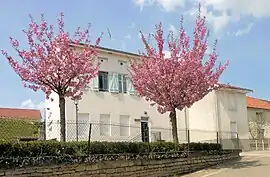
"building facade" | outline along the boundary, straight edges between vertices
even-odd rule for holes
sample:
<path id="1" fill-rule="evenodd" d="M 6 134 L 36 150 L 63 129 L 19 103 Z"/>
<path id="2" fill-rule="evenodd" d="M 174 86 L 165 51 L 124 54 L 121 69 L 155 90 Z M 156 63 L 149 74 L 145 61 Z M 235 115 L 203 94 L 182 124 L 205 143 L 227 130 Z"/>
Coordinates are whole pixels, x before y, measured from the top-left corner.
<path id="1" fill-rule="evenodd" d="M 257 139 L 255 140 L 265 139 L 269 139 L 270 137 L 270 131 L 269 133 L 270 127 L 270 103 L 269 101 L 251 97 L 247 97 L 247 109 L 249 126 L 250 136 L 251 139 Z"/>
<path id="2" fill-rule="evenodd" d="M 145 101 L 144 98 L 138 97 L 128 77 L 128 65 L 131 58 L 136 59 L 139 55 L 104 48 L 100 48 L 100 54 L 96 61 L 100 63 L 100 68 L 98 76 L 94 78 L 84 92 L 82 99 L 76 104 L 70 99 L 66 99 L 67 138 L 67 140 L 87 140 L 91 122 L 91 140 L 96 141 L 155 141 L 159 140 L 172 141 L 171 126 L 168 113 L 160 114 L 156 109 L 155 105 Z M 220 89 L 210 93 L 191 107 L 177 112 L 178 133 L 180 142 L 187 142 L 189 133 L 190 140 L 194 142 L 217 142 L 215 141 L 224 142 L 228 148 L 232 145 L 224 140 L 237 136 L 245 138 L 249 136 L 248 131 L 246 103 L 246 94 L 252 90 L 225 85 L 221 85 Z M 58 98 L 54 92 L 51 96 L 52 100 L 46 100 L 46 115 L 47 125 L 46 130 L 47 139 L 60 139 L 59 113 Z M 80 51 L 80 46 L 76 46 Z"/>

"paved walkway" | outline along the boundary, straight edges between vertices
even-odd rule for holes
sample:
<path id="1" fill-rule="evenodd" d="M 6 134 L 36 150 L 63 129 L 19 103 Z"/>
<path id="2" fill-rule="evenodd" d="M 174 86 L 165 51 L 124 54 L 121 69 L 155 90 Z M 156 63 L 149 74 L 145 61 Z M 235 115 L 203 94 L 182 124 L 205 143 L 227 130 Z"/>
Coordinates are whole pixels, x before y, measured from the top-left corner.
<path id="1" fill-rule="evenodd" d="M 184 175 L 184 177 L 270 177 L 270 151 L 254 151 L 252 152 L 245 152 L 241 153 L 242 158 L 238 161 L 231 162 L 221 165 L 207 169 L 187 175 Z"/>

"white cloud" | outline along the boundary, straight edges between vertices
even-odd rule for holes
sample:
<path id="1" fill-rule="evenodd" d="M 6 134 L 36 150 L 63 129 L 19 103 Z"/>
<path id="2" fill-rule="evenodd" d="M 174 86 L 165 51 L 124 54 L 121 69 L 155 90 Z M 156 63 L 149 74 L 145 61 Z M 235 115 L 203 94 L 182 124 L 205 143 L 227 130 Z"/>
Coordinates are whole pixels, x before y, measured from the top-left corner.
<path id="1" fill-rule="evenodd" d="M 254 24 L 252 23 L 251 23 L 247 25 L 246 28 L 239 30 L 236 32 L 235 31 L 235 36 L 239 36 L 249 33 L 252 28 Z"/>
<path id="2" fill-rule="evenodd" d="M 134 0 L 135 4 L 140 7 L 141 12 L 145 6 L 151 6 L 156 5 L 160 7 L 164 10 L 168 12 L 172 11 L 179 7 L 184 7 L 185 5 L 186 0 Z"/>
<path id="3" fill-rule="evenodd" d="M 241 18 L 250 17 L 260 18 L 265 17 L 270 17 L 270 9 L 269 11 L 270 4 L 270 0 L 256 0 L 258 1 L 252 0 L 134 0 L 136 5 L 140 6 L 141 10 L 142 10 L 144 6 L 157 6 L 166 11 L 166 12 L 177 11 L 179 7 L 184 7 L 184 14 L 189 14 L 194 15 L 195 11 L 197 15 L 197 10 L 198 2 L 200 2 L 202 6 L 202 14 L 206 16 L 208 22 L 213 28 L 215 33 L 221 31 L 231 23 L 237 23 Z"/>
<path id="4" fill-rule="evenodd" d="M 130 34 L 127 34 L 127 35 L 123 37 L 129 40 L 131 39 L 131 35 Z"/>
<path id="5" fill-rule="evenodd" d="M 247 15 L 257 17 L 263 17 L 270 16 L 270 12 L 269 9 L 270 5 L 270 1 L 268 0 L 256 0 L 258 1 L 252 0 L 197 0 L 203 3 L 206 6 L 210 7 L 210 6 L 215 10 L 224 12 L 225 11 L 232 11 L 230 12 L 234 15 Z"/>
<path id="6" fill-rule="evenodd" d="M 207 23 L 211 25 L 213 28 L 214 33 L 217 33 L 224 28 L 231 22 L 233 21 L 237 21 L 239 19 L 235 16 L 231 16 L 225 11 L 218 14 L 214 13 L 213 11 L 209 11 L 207 6 L 203 5 L 201 7 L 201 15 L 206 17 Z M 190 9 L 185 13 L 190 15 L 196 17 L 198 13 L 198 8 L 196 7 L 194 7 Z"/>
<path id="7" fill-rule="evenodd" d="M 199 1 L 203 6 L 209 7 L 212 7 L 213 10 L 220 11 L 220 12 L 231 11 L 232 14 L 237 15 L 248 15 L 256 17 L 261 17 L 270 16 L 270 12 L 269 9 L 270 5 L 270 1 L 268 0 L 256 0 L 258 1 L 252 0 L 134 0 L 134 1 L 136 5 L 141 7 L 141 9 L 145 6 L 151 6 L 156 5 L 161 7 L 168 12 L 172 11 L 177 10 L 178 7 L 184 7 L 188 3 L 192 5 L 196 4 L 196 7 Z"/>
<path id="8" fill-rule="evenodd" d="M 20 106 L 22 108 L 37 109 L 43 111 L 44 107 L 45 107 L 45 103 L 41 101 L 42 102 L 37 102 L 37 103 L 31 99 L 30 99 L 23 101 Z"/>

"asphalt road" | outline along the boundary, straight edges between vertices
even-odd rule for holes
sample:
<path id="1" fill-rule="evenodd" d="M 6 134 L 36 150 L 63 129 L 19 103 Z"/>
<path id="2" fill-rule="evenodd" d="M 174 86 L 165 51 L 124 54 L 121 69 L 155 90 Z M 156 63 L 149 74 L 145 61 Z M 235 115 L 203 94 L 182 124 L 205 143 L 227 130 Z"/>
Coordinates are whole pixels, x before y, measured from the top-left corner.
<path id="1" fill-rule="evenodd" d="M 254 151 L 252 152 L 245 152 L 241 153 L 241 160 L 237 161 L 230 162 L 207 169 L 193 173 L 192 174 L 184 175 L 184 177 L 270 177 L 270 151 Z"/>

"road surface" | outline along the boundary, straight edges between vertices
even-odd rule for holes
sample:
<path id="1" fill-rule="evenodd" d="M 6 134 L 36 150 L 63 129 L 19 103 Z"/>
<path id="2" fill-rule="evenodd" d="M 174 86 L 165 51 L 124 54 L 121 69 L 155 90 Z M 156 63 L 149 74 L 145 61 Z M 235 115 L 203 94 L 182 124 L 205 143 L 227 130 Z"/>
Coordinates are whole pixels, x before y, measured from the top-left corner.
<path id="1" fill-rule="evenodd" d="M 187 175 L 184 175 L 184 177 L 270 177 L 270 151 L 254 151 L 252 152 L 245 152 L 241 153 L 241 160 L 227 163 L 213 167 Z"/>

